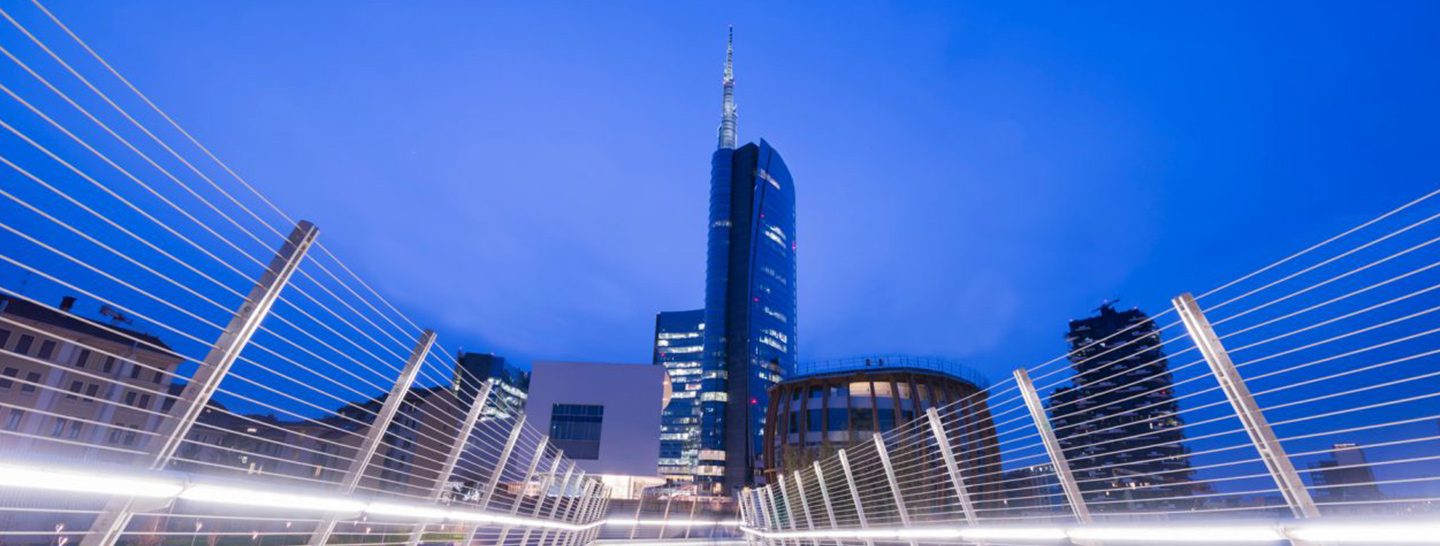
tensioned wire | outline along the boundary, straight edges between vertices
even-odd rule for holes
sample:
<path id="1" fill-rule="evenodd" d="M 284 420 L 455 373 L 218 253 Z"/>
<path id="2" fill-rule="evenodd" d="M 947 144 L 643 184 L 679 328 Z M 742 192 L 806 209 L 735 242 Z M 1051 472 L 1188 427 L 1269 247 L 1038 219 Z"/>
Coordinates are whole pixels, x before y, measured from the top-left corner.
<path id="1" fill-rule="evenodd" d="M 1142 411 L 1142 409 L 1151 408 L 1156 405 L 1161 405 L 1161 403 L 1166 403 L 1177 402 L 1182 399 L 1191 398 L 1191 396 L 1200 395 L 1203 393 L 1212 392 L 1212 390 L 1218 390 L 1218 386 L 1215 386 L 1215 388 L 1200 390 L 1200 392 L 1188 393 L 1188 395 L 1180 396 L 1177 398 L 1169 400 L 1164 400 L 1164 402 L 1153 403 L 1145 408 L 1136 408 L 1135 411 Z M 1291 370 L 1300 369 L 1300 367 L 1307 367 L 1311 365 L 1309 364 L 1314 364 L 1322 362 L 1326 362 L 1328 360 L 1338 359 L 1338 357 L 1329 357 L 1329 359 L 1323 359 L 1318 361 L 1320 362 L 1315 362 L 1303 364 L 1297 364 L 1297 366 L 1293 366 L 1288 369 L 1278 372 L 1266 373 L 1266 375 L 1257 376 L 1251 377 L 1247 380 L 1252 380 L 1261 379 L 1268 376 L 1277 375 L 1277 373 L 1281 373 L 1288 372 Z M 1178 414 L 1190 411 L 1197 411 L 1200 409 L 1208 408 L 1208 406 L 1213 406 L 1218 404 L 1216 403 L 1208 403 L 1208 405 L 1197 406 L 1197 408 L 1193 408 L 1185 409 L 1182 411 L 1171 413 L 1166 413 L 1166 415 L 1159 416 L 1155 416 L 1155 418 L 1147 419 L 1145 421 L 1152 421 L 1157 418 L 1168 418 L 1168 416 L 1180 415 Z M 1089 422 L 1099 421 L 1100 417 L 1096 419 L 1089 419 L 1089 421 L 1080 422 L 1080 424 L 1068 425 L 1057 429 L 1058 432 L 1061 429 L 1068 428 L 1068 426 L 1077 426 L 1085 424 L 1089 424 Z M 1330 341 L 1337 339 L 1341 339 L 1341 337 L 1347 337 L 1350 335 L 1346 333 L 1346 336 L 1341 336 L 1335 337 L 1335 339 L 1319 341 L 1314 344 L 1310 344 L 1310 346 L 1318 346 L 1318 344 L 1327 343 Z M 1387 341 L 1387 343 L 1377 344 L 1377 346 L 1368 347 L 1367 350 L 1372 349 L 1377 349 L 1377 347 L 1384 346 L 1387 344 L 1397 343 L 1398 340 L 1394 340 L 1390 341 Z M 1192 377 L 1192 379 L 1182 380 L 1182 382 L 1177 382 L 1173 385 L 1181 385 L 1184 383 L 1191 382 L 1191 380 L 1200 379 L 1200 377 L 1205 377 L 1204 375 L 1199 377 Z M 1406 297 L 1396 298 L 1388 303 L 1377 305 L 1370 308 L 1380 307 L 1380 305 L 1385 305 L 1389 304 L 1393 301 L 1404 300 L 1402 299 L 1409 296 L 1407 295 L 1404 296 Z M 1155 389 L 1150 392 L 1142 393 L 1135 396 L 1140 396 L 1147 395 L 1161 389 Z M 1188 424 L 1184 426 L 1191 426 L 1200 425 L 1200 421 L 1195 424 Z M 1429 313 L 1434 310 L 1424 311 L 1424 313 Z M 1265 343 L 1270 340 L 1260 341 L 1260 343 Z M 1417 337 L 1415 336 L 1411 336 L 1406 338 L 1411 340 L 1411 337 Z M 1367 330 L 1371 330 L 1376 327 L 1372 327 Z M 1356 311 L 1356 313 L 1361 313 L 1361 311 Z M 1357 353 L 1359 352 L 1353 352 L 1347 354 Z M 1280 389 L 1275 390 L 1283 390 L 1284 388 Z M 1092 431 L 1095 432 L 1101 432 L 1099 431 Z M 1410 318 L 1409 316 L 1404 318 Z M 1395 323 L 1392 320 L 1391 323 Z M 1255 346 L 1252 343 L 1251 346 Z M 1368 309 L 1363 311 L 1367 311 Z"/>
<path id="2" fill-rule="evenodd" d="M 118 279 L 113 278 L 113 276 L 105 275 L 113 280 L 122 284 L 127 284 L 122 281 L 118 281 L 120 280 Z M 31 240 L 33 242 L 43 245 L 43 243 L 39 243 L 39 242 L 32 239 L 27 236 L 25 236 L 26 238 Z M 169 303 L 162 300 L 153 296 L 150 296 L 153 298 L 157 300 L 157 301 L 161 301 L 163 303 Z M 133 285 L 131 288 L 136 290 L 147 295 L 149 295 L 149 294 L 139 290 L 138 288 L 134 288 Z M 62 254 L 64 254 L 59 251 L 55 249 L 51 248 L 48 248 L 51 250 Z M 182 309 L 176 309 L 180 311 L 188 314 L 189 313 Z M 68 258 L 71 258 L 73 262 L 74 261 L 76 260 L 72 259 L 74 258 L 67 255 L 64 255 Z M 212 324 L 210 324 L 218 329 L 220 327 L 217 325 Z M 76 261 L 76 263 L 81 263 L 82 267 L 84 265 L 83 263 Z M 262 348 L 264 348 L 264 347 L 258 344 L 256 345 L 259 346 Z M 24 236 L 24 234 L 19 234 L 21 233 L 15 232 L 18 234 Z M 105 274 L 102 272 L 96 271 L 98 273 Z M 277 354 L 276 356 L 281 356 Z M 337 366 L 337 368 L 341 368 L 339 367 Z M 342 367 L 342 371 L 344 371 Z M 12 231 L 14 231 L 13 229 Z M 196 318 L 198 318 L 197 316 Z M 201 320 L 203 320 L 202 318 Z M 8 229 L 8 226 L 7 227 Z M 293 361 L 292 362 L 293 364 Z M 237 375 L 238 377 L 238 374 Z M 373 387 L 373 384 L 372 385 Z"/>
<path id="3" fill-rule="evenodd" d="M 1312 285 L 1309 287 L 1293 292 L 1290 294 L 1276 299 L 1231 317 L 1229 318 L 1237 318 L 1254 310 L 1260 309 L 1306 292 L 1357 272 L 1379 264 L 1427 245 L 1435 241 L 1433 238 L 1432 240 L 1392 255 L 1388 257 L 1351 271 L 1344 273 L 1325 281 Z M 1305 309 L 1288 314 L 1284 316 L 1225 336 L 1234 335 L 1246 331 L 1300 314 L 1349 297 L 1356 294 L 1364 292 L 1369 290 L 1409 276 L 1432 267 L 1437 264 L 1432 265 L 1407 273 L 1383 282 L 1372 285 L 1363 289 L 1357 290 L 1345 295 L 1319 304 L 1313 305 Z M 1271 339 L 1249 345 L 1247 347 L 1258 345 L 1269 341 L 1304 331 L 1314 327 L 1307 327 L 1307 328 L 1272 338 Z M 1163 359 L 1164 357 L 1151 362 L 1152 363 Z M 1334 321 L 1328 321 L 1322 325 Z M 1176 355 L 1186 351 L 1182 351 Z"/>
<path id="4" fill-rule="evenodd" d="M 293 225 L 295 221 L 286 214 L 184 129 L 124 77 L 87 44 L 74 33 L 38 1 L 32 1 L 47 17 L 154 111 L 243 186 L 268 206 L 289 224 Z M 416 330 L 421 329 L 392 305 L 328 250 L 321 242 L 317 242 L 317 246 L 351 276 L 399 317 L 407 322 Z M 206 177 L 207 181 L 233 203 L 245 210 L 250 216 L 268 227 L 278 235 L 280 233 L 212 180 Z M 369 307 L 370 303 L 345 285 L 348 290 Z M 322 266 L 322 270 L 338 281 L 338 277 Z M 382 318 L 394 325 L 387 315 L 380 313 Z"/>
<path id="5" fill-rule="evenodd" d="M 114 132 L 109 130 L 108 126 L 106 126 L 101 122 L 97 119 L 96 119 L 86 111 L 73 103 L 73 101 L 70 101 L 68 97 L 65 97 L 67 101 L 71 102 L 75 107 L 82 110 L 82 112 L 86 113 L 87 117 L 89 117 L 98 124 L 105 128 L 106 128 L 107 131 L 112 132 L 110 133 L 118 139 L 119 139 L 123 142 L 125 142 L 127 146 L 130 146 L 130 148 L 138 154 L 144 157 L 154 165 L 157 167 L 155 168 L 162 170 L 168 176 L 177 183 L 182 185 L 183 186 L 184 186 L 183 182 L 181 182 L 172 175 L 166 171 L 165 171 L 157 165 L 154 164 L 153 160 L 151 160 L 141 152 L 133 147 L 129 145 L 129 143 L 125 141 L 124 140 L 123 138 L 118 135 L 114 134 Z M 126 172 L 117 165 L 110 161 L 97 151 L 87 145 L 86 145 L 88 149 L 100 156 L 117 169 L 122 171 L 123 173 L 124 171 L 127 176 L 129 176 L 133 179 L 135 178 L 127 172 Z M 31 70 L 32 75 L 34 75 L 41 80 L 54 91 L 58 94 L 64 95 L 57 90 L 54 89 L 53 86 L 50 86 L 49 83 L 39 76 L 32 71 Z M 260 242 L 264 245 L 264 241 L 262 241 L 257 237 L 256 237 L 247 230 L 246 231 L 247 235 L 248 234 L 258 242 Z M 235 223 L 232 218 L 231 220 L 228 216 L 225 216 L 227 220 L 229 220 L 233 223 L 238 227 L 242 229 L 244 229 L 242 225 L 241 227 L 238 223 Z M 216 210 L 216 212 L 222 214 L 222 216 L 224 216 L 223 212 L 220 211 L 213 206 L 206 202 L 207 205 Z M 34 111 L 38 114 L 43 116 L 44 114 L 39 112 L 31 106 L 32 111 Z M 202 223 L 197 219 L 191 217 L 192 220 L 198 223 Z M 197 198 L 201 198 L 193 192 L 193 190 L 190 190 L 192 194 L 196 195 Z M 76 76 L 79 77 L 83 78 L 77 72 Z M 49 120 L 50 121 L 54 124 L 58 126 L 53 120 Z M 77 138 L 72 134 L 71 134 L 72 138 Z M 133 118 L 130 118 L 132 122 L 134 122 Z M 16 59 L 16 62 L 19 63 L 18 59 Z M 111 102 L 112 106 L 114 106 L 113 102 Z M 186 186 L 187 190 L 189 190 L 188 186 Z M 122 109 L 122 114 L 124 113 Z M 137 178 L 137 183 L 139 182 Z M 118 106 L 115 107 L 118 109 Z M 151 136 L 152 136 L 153 139 L 153 133 Z M 13 20 L 12 18 L 12 22 L 14 22 Z M 42 46 L 43 48 L 43 44 L 41 44 Z M 27 69 L 28 71 L 28 67 L 26 67 Z M 74 73 L 73 71 L 72 69 L 72 73 Z M 87 84 L 88 86 L 88 82 L 87 80 Z M 106 100 L 108 101 L 108 97 Z M 27 106 L 29 106 L 28 104 L 27 102 Z M 67 130 L 67 134 L 69 134 L 68 132 Z M 172 203 L 172 207 L 174 206 Z M 207 226 L 207 230 L 209 229 Z M 213 230 L 209 230 L 212 231 L 213 234 Z M 309 297 L 307 293 L 307 297 Z M 58 57 L 57 60 L 59 60 Z M 342 303 L 344 303 L 343 300 Z M 33 40 L 33 35 L 32 38 Z M 53 52 L 52 55 L 53 57 Z M 12 58 L 13 60 L 13 55 Z M 68 64 L 67 67 L 68 69 Z M 93 90 L 93 85 L 92 88 Z M 128 114 L 127 117 L 128 119 Z M 62 129 L 63 131 L 63 126 Z M 77 140 L 78 142 L 78 137 Z M 173 149 L 172 152 L 173 154 Z M 203 197 L 202 199 L 203 202 Z M 253 256 L 252 259 L 253 261 Z M 263 265 L 265 264 L 260 264 Z M 338 314 L 337 317 L 338 319 Z M 47 119 L 48 120 L 48 116 Z"/>
<path id="6" fill-rule="evenodd" d="M 90 176 L 17 130 L 2 119 L 0 125 L 10 131 L 41 151 L 49 157 L 133 210 L 155 223 L 159 226 L 237 274 L 245 276 L 247 281 L 253 285 L 254 281 L 232 265 L 210 252 L 202 246 L 187 238 L 116 193 Z M 7 164 L 19 171 L 26 172 L 7 160 Z M 31 175 L 31 179 L 39 179 Z"/>
<path id="7" fill-rule="evenodd" d="M 15 164 L 3 156 L 0 156 L 0 161 L 75 206 L 96 217 L 106 224 L 127 235 L 148 248 L 168 258 L 176 264 L 224 289 L 238 297 L 244 302 L 249 303 L 248 296 L 226 285 L 220 281 L 201 271 L 186 261 L 176 257 L 162 249 L 146 238 L 142 237 L 127 229 L 95 210 Z M 57 220 L 8 193 L 4 194 L 12 200 L 40 213 L 56 222 L 65 225 L 69 230 L 78 234 L 83 232 Z M 247 279 L 253 286 L 253 280 Z"/>
<path id="8" fill-rule="evenodd" d="M 1401 300 L 1406 299 L 1415 295 L 1431 290 L 1436 287 L 1432 287 L 1426 289 L 1393 299 L 1379 304 L 1373 305 L 1367 308 L 1347 314 L 1337 318 L 1326 321 L 1317 325 L 1312 325 L 1297 331 L 1279 335 L 1266 340 L 1264 340 L 1246 346 L 1246 348 L 1251 347 L 1257 346 L 1261 344 L 1265 343 L 1284 337 L 1306 330 L 1326 324 L 1331 323 L 1337 320 L 1354 316 L 1361 313 L 1388 305 Z M 1115 402 L 1116 403 L 1135 398 L 1139 396 L 1144 396 L 1169 387 L 1164 387 L 1156 389 L 1134 396 Z M 1305 310 L 1302 310 L 1301 312 L 1309 310 L 1349 296 L 1350 295 L 1346 295 L 1341 297 L 1334 300 L 1313 306 Z M 1070 425 L 1056 429 L 1058 431 L 1066 428 L 1080 425 L 1086 423 L 1092 422 L 1096 419 L 1092 419 L 1092 420 L 1081 423 Z M 1143 378 L 1142 380 L 1138 380 L 1130 384 L 1111 390 L 1117 390 L 1121 388 L 1127 387 L 1148 380 Z M 1172 386 L 1177 386 L 1181 384 L 1186 383 L 1198 378 L 1199 377 L 1174 383 Z M 1188 367 L 1195 363 L 1191 363 L 1171 371 L 1178 371 L 1183 368 Z M 1192 394 L 1199 394 L 1217 389 L 1216 388 L 1212 388 Z M 1084 410 L 1080 412 L 1072 412 L 1071 414 L 1067 414 L 1066 416 L 1075 415 L 1083 412 L 1092 410 Z M 1313 346 L 1331 341 L 1330 339 L 1325 341 L 1316 343 L 1309 346 Z M 1251 381 L 1265 376 L 1256 377 L 1250 378 Z M 1344 336 L 1338 336 L 1341 337 L 1347 337 L 1355 334 L 1351 333 Z M 1357 291 L 1358 292 L 1370 289 L 1368 288 Z M 1180 412 L 1177 412 L 1176 415 L 1185 412 L 1184 411 Z M 1183 398 L 1191 396 L 1192 395 L 1187 395 L 1181 398 Z M 1177 398 L 1173 401 L 1178 401 L 1180 398 Z M 1375 327 L 1372 327 L 1365 330 L 1373 329 Z M 1392 282 L 1390 281 L 1385 281 L 1385 283 Z M 1409 275 L 1408 272 L 1404 277 Z M 1395 322 L 1394 320 L 1389 323 Z M 1354 333 L 1360 333 L 1359 331 Z M 1338 338 L 1332 338 L 1333 340 Z M 1268 376 L 1273 374 L 1267 374 Z M 1065 417 L 1064 415 L 1059 417 Z M 1205 376 L 1199 376 L 1202 377 L 1207 377 Z"/>
<path id="9" fill-rule="evenodd" d="M 178 282 L 149 266 L 117 250 L 101 241 L 40 209 L 29 203 L 1 189 L 0 194 L 37 215 L 42 217 L 91 243 L 163 280 L 195 297 L 229 313 L 230 309 L 193 289 L 183 283 Z M 248 303 L 248 298 L 241 298 Z M 1 156 L 0 161 L 5 160 Z M 14 229 L 6 226 L 6 229 Z"/>
<path id="10" fill-rule="evenodd" d="M 1350 270 L 1326 280 L 1314 284 L 1310 286 L 1238 314 L 1232 315 L 1213 324 L 1217 326 L 1232 319 L 1238 318 L 1251 312 L 1305 293 L 1331 283 L 1405 255 L 1440 241 L 1440 237 L 1435 237 L 1387 256 L 1381 259 Z M 1440 217 L 1440 213 L 1436 214 L 1430 218 Z"/>
<path id="11" fill-rule="evenodd" d="M 150 194 L 221 241 L 241 255 L 263 268 L 268 266 L 216 231 L 133 174 L 96 149 L 84 140 L 27 101 L 5 88 L 6 92 L 32 112 L 46 121 L 110 166 L 144 189 Z M 102 123 L 72 99 L 4 48 L 0 46 L 0 51 L 42 83 L 49 89 L 103 128 L 110 132 L 110 128 Z M 128 142 L 111 131 L 111 134 L 128 146 Z M 2 8 L 0 14 L 9 18 Z M 32 141 L 37 148 L 44 148 Z M 142 153 L 141 157 L 149 158 Z"/>
<path id="12" fill-rule="evenodd" d="M 384 455 L 382 454 L 377 454 L 377 457 L 384 457 Z M 338 457 L 338 455 L 334 455 L 334 457 L 340 458 L 344 458 L 342 457 Z M 255 400 L 256 403 L 259 400 Z M 274 409 L 279 409 L 277 408 L 271 408 Z M 353 434 L 353 432 L 350 433 Z M 43 271 L 42 274 L 43 276 Z M 115 303 L 110 303 L 113 304 Z M 141 340 L 136 340 L 139 341 Z M 314 438 L 317 439 L 319 438 Z M 255 454 L 258 455 L 260 454 Z"/>
<path id="13" fill-rule="evenodd" d="M 1206 308 L 1207 311 L 1216 311 L 1234 302 L 1277 285 L 1360 251 L 1429 222 L 1440 215 L 1436 214 L 1423 219 L 1334 256 L 1277 280 L 1233 298 Z M 1437 190 L 1390 212 L 1386 216 L 1424 200 L 1440 192 Z M 1218 325 L 1233 317 L 1228 317 L 1213 324 Z"/>
<path id="14" fill-rule="evenodd" d="M 224 328 L 186 310 L 165 300 L 136 287 L 105 272 L 91 266 L 57 249 L 32 238 L 7 226 L 0 224 L 0 227 L 4 227 L 9 230 L 44 248 L 62 256 L 77 264 L 105 277 L 110 280 L 128 288 L 168 306 L 175 310 L 193 318 L 218 330 L 223 331 Z M 271 389 L 257 382 L 250 382 L 258 386 L 264 388 L 276 394 L 285 395 L 276 389 Z M 247 380 L 238 373 L 233 375 L 235 375 L 243 380 Z M 326 394 L 317 389 L 312 389 L 323 394 Z M 297 384 L 305 385 L 306 384 L 296 381 Z M 0 256 L 8 261 L 8 257 Z M 335 366 L 343 371 L 345 369 Z M 263 348 L 260 344 L 256 346 Z"/>

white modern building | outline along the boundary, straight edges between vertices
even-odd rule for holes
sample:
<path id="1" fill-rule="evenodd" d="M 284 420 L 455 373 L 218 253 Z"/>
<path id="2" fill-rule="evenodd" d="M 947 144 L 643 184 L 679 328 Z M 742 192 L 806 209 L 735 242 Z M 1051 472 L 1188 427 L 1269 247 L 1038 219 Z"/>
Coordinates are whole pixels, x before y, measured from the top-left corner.
<path id="1" fill-rule="evenodd" d="M 628 364 L 538 361 L 533 364 L 527 412 L 529 422 L 549 435 L 551 441 L 589 475 L 598 475 L 615 489 L 615 497 L 631 498 L 644 488 L 665 483 L 658 473 L 661 414 L 670 397 L 669 381 L 664 368 L 648 364 Z"/>

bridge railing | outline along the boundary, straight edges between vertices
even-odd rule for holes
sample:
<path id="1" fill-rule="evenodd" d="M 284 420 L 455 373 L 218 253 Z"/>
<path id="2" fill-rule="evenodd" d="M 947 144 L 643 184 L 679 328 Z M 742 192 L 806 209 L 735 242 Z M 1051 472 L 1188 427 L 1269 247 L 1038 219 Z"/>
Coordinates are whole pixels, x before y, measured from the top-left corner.
<path id="1" fill-rule="evenodd" d="M 265 544 L 396 543 L 479 540 L 519 544 L 579 544 L 593 539 L 605 512 L 609 488 L 580 469 L 522 417 L 523 400 L 498 380 L 457 365 L 454 352 L 367 284 L 325 244 L 319 228 L 286 214 L 189 134 L 37 1 L 0 6 L 0 92 L 0 347 L 0 544 L 91 544 L 188 542 Z M 442 263 L 437 257 L 416 256 L 417 267 Z"/>
<path id="2" fill-rule="evenodd" d="M 1142 310 L 1105 306 L 1097 316 L 1070 322 L 1068 352 L 962 399 L 933 404 L 923 393 L 894 407 L 915 417 L 890 431 L 855 442 L 833 456 L 787 457 L 768 483 L 742 494 L 742 517 L 752 540 L 769 543 L 974 541 L 1147 540 L 1156 543 L 1197 538 L 1175 530 L 1197 525 L 1201 536 L 1227 532 L 1261 542 L 1294 539 L 1373 542 L 1405 532 L 1411 540 L 1432 530 L 1440 487 L 1440 326 L 1436 241 L 1440 239 L 1440 201 L 1434 192 L 1198 295 L 1184 293 Z"/>

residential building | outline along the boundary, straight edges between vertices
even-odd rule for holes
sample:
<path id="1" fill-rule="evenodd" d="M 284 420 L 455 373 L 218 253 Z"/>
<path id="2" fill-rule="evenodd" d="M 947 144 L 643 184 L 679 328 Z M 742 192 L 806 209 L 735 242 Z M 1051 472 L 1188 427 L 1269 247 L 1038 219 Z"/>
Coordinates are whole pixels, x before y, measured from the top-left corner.
<path id="1" fill-rule="evenodd" d="M 55 308 L 18 296 L 0 293 L 0 453 L 22 454 L 28 457 L 59 457 L 128 464 L 145 451 L 165 414 L 160 410 L 167 401 L 176 368 L 184 359 L 157 337 L 123 327 L 118 323 L 81 317 L 74 308 L 75 298 L 67 297 Z"/>
<path id="2" fill-rule="evenodd" d="M 1366 457 L 1364 450 L 1353 443 L 1335 443 L 1329 459 L 1312 463 L 1310 475 L 1314 488 L 1313 498 L 1319 504 L 1335 504 L 1337 509 L 1346 510 L 1346 505 L 1358 502 L 1381 500 L 1383 496 L 1379 490 L 1373 470 Z"/>
<path id="3" fill-rule="evenodd" d="M 700 429 L 700 410 L 697 397 L 700 392 L 704 326 L 704 309 L 658 313 L 656 318 L 653 363 L 664 367 L 669 378 L 672 392 L 661 418 L 659 470 L 672 487 L 693 492 L 698 456 Z"/>
<path id="4" fill-rule="evenodd" d="M 1098 510 L 1187 509 L 1196 505 L 1192 496 L 1204 489 L 1191 482 L 1191 465 L 1178 404 L 1175 400 L 1172 377 L 1157 326 L 1139 309 L 1117 311 L 1109 301 L 1100 307 L 1096 316 L 1070 322 L 1066 339 L 1070 346 L 1069 358 L 1075 374 L 1069 384 L 1056 389 L 1049 399 L 1048 411 L 1054 431 L 1087 502 L 1094 503 Z"/>
<path id="5" fill-rule="evenodd" d="M 737 113 L 734 100 L 733 47 L 728 46 L 723 81 L 722 116 L 717 149 L 712 155 L 702 370 L 700 395 L 700 434 L 695 477 L 701 493 L 722 496 L 760 480 L 763 466 L 761 450 L 769 388 L 782 379 L 797 359 L 795 194 L 791 174 L 776 150 L 765 140 L 737 147 Z"/>

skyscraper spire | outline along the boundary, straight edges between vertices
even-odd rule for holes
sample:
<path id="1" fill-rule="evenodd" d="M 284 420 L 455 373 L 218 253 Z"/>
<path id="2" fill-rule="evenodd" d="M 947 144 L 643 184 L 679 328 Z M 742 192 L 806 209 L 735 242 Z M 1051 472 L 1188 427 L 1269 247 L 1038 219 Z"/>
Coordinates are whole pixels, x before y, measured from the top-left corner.
<path id="1" fill-rule="evenodd" d="M 734 79 L 733 70 L 733 24 L 729 30 L 729 36 L 727 40 L 727 49 L 723 80 L 722 121 L 719 128 L 718 149 L 735 149 L 737 142 L 737 133 L 738 115 L 733 96 Z"/>

